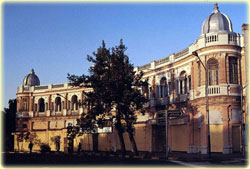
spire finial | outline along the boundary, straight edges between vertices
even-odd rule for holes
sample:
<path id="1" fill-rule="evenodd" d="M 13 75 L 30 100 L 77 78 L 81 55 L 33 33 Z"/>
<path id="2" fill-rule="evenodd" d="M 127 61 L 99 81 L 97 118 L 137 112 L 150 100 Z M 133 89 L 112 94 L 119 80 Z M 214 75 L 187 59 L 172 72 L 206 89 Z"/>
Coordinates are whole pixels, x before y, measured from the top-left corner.
<path id="1" fill-rule="evenodd" d="M 214 13 L 220 12 L 219 11 L 219 9 L 217 1 L 214 5 Z"/>
<path id="2" fill-rule="evenodd" d="M 31 72 L 31 74 L 34 74 L 34 69 L 32 67 Z"/>

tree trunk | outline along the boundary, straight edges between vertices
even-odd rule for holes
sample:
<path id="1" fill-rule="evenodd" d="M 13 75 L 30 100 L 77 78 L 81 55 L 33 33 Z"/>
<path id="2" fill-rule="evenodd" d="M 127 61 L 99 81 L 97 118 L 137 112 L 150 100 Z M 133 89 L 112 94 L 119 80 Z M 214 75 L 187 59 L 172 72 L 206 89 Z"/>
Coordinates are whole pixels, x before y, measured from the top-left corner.
<path id="1" fill-rule="evenodd" d="M 134 134 L 132 132 L 128 132 L 130 141 L 133 149 L 136 156 L 139 156 L 139 153 L 138 152 L 136 143 L 134 139 Z"/>
<path id="2" fill-rule="evenodd" d="M 117 117 L 117 124 L 116 129 L 118 130 L 118 134 L 120 142 L 122 154 L 122 157 L 125 157 L 126 153 L 125 142 L 124 143 L 123 133 L 123 129 L 122 129 L 120 117 Z"/>
<path id="3" fill-rule="evenodd" d="M 124 143 L 123 133 L 121 129 L 118 129 L 118 134 L 120 142 L 122 154 L 122 157 L 125 157 L 126 153 L 125 142 Z"/>

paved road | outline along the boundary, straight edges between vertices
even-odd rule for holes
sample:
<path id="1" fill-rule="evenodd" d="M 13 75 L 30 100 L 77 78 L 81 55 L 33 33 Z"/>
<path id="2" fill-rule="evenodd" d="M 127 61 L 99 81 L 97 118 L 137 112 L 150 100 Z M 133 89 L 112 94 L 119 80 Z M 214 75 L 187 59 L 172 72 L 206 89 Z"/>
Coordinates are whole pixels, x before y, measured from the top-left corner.
<path id="1" fill-rule="evenodd" d="M 178 156 L 176 154 L 172 156 L 167 160 L 163 158 L 151 158 L 143 157 L 131 158 L 127 156 L 126 158 L 121 158 L 121 156 L 117 156 L 110 154 L 101 153 L 97 154 L 74 154 L 68 155 L 61 153 L 55 153 L 45 154 L 35 153 L 31 154 L 25 153 L 3 153 L 3 165 L 8 167 L 9 166 L 73 166 L 80 166 L 103 167 L 110 166 L 117 167 L 115 166 L 126 167 L 132 166 L 145 167 L 182 167 L 182 166 L 195 168 L 208 167 L 214 167 L 218 166 L 222 167 L 237 167 L 246 168 L 248 165 L 248 160 L 244 158 L 236 157 L 225 158 L 225 156 L 221 156 L 224 158 L 220 158 L 215 156 L 211 159 L 201 158 L 191 154 L 182 154 Z"/>
<path id="2" fill-rule="evenodd" d="M 32 165 L 64 165 L 62 166 L 69 165 L 82 165 L 101 166 L 105 165 L 114 166 L 123 165 L 121 166 L 128 165 L 137 165 L 155 165 L 175 165 L 175 166 L 179 165 L 179 164 L 169 161 L 163 159 L 159 160 L 155 159 L 156 160 L 149 159 L 137 158 L 133 158 L 125 157 L 127 158 L 122 158 L 119 156 L 114 156 L 108 155 L 110 156 L 100 155 L 80 155 L 74 154 L 70 155 L 60 154 L 29 154 L 25 153 L 19 154 L 15 153 L 7 153 L 9 154 L 4 154 L 3 161 L 5 166 Z"/>

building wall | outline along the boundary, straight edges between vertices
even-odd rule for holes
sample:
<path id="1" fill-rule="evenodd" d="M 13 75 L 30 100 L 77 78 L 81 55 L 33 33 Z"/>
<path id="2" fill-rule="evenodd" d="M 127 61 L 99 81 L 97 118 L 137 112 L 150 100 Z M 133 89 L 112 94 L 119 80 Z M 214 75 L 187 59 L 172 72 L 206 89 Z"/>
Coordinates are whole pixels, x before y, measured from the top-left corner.
<path id="1" fill-rule="evenodd" d="M 171 151 L 181 151 L 189 153 L 199 153 L 206 154 L 208 150 L 208 134 L 210 129 L 211 147 L 211 152 L 217 152 L 226 154 L 241 151 L 243 130 L 243 121 L 248 128 L 247 113 L 243 113 L 243 109 L 247 112 L 248 108 L 246 102 L 247 93 L 243 91 L 243 97 L 244 105 L 241 101 L 242 87 L 247 84 L 247 69 L 246 62 L 248 58 L 248 50 L 247 46 L 248 42 L 248 26 L 242 26 L 243 31 L 243 35 L 235 34 L 235 40 L 230 40 L 230 33 L 218 33 L 217 41 L 207 42 L 206 39 L 211 34 L 203 34 L 192 44 L 186 48 L 163 58 L 135 68 L 135 71 L 144 71 L 143 79 L 148 79 L 149 84 L 149 88 L 144 94 L 150 101 L 144 105 L 146 111 L 145 115 L 137 114 L 138 118 L 135 124 L 135 133 L 134 137 L 137 144 L 137 150 L 144 152 L 166 152 L 166 145 L 167 143 Z M 65 83 L 63 84 L 55 84 L 36 86 L 26 86 L 22 85 L 18 87 L 17 96 L 17 131 L 15 137 L 15 150 L 28 150 L 28 145 L 30 140 L 18 144 L 17 139 L 17 134 L 23 130 L 29 131 L 33 134 L 34 150 L 39 150 L 39 146 L 43 143 L 49 144 L 52 150 L 56 150 L 54 138 L 60 136 L 60 151 L 67 151 L 66 128 L 69 123 L 76 124 L 76 120 L 83 112 L 87 113 L 87 109 L 80 104 L 84 99 L 83 91 L 88 92 L 90 89 L 79 87 L 72 87 Z M 121 148 L 117 132 L 114 128 L 112 133 L 85 134 L 74 139 L 74 151 L 76 151 L 80 142 L 83 150 L 90 151 L 96 151 L 97 146 L 99 151 L 120 151 Z M 123 134 L 126 150 L 133 152 L 128 133 Z M 165 112 L 177 111 L 182 113 L 168 117 L 167 126 L 168 139 L 166 142 L 166 121 Z M 236 82 L 232 82 L 232 69 L 237 72 Z M 208 112 L 206 104 L 206 82 L 210 82 L 207 88 L 208 102 Z M 213 59 L 213 63 L 209 69 L 208 78 L 206 78 L 206 72 L 204 66 L 208 68 Z M 232 58 L 236 59 L 236 67 L 233 67 L 233 63 Z M 198 57 L 192 52 L 197 52 Z"/>

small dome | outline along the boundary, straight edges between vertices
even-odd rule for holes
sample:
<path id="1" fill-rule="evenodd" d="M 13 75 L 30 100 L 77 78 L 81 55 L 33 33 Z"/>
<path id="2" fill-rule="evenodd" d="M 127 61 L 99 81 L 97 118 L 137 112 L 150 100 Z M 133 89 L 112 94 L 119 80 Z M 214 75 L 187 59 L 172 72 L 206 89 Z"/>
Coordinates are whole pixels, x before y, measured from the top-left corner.
<path id="1" fill-rule="evenodd" d="M 232 25 L 231 21 L 228 17 L 228 16 L 222 13 L 220 13 L 217 2 L 214 5 L 214 9 L 212 13 L 212 14 L 209 15 L 203 23 L 202 26 L 202 34 L 210 33 L 223 32 L 232 32 Z"/>
<path id="2" fill-rule="evenodd" d="M 39 79 L 35 74 L 34 69 L 32 69 L 30 73 L 26 76 L 25 77 L 23 81 L 23 85 L 26 86 L 33 86 L 40 85 L 40 80 Z"/>

